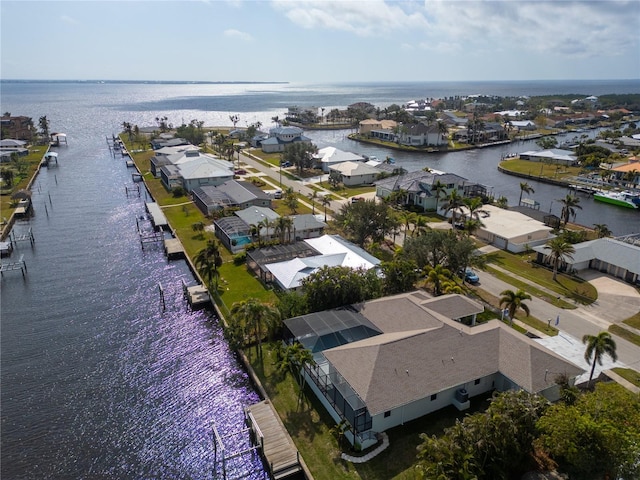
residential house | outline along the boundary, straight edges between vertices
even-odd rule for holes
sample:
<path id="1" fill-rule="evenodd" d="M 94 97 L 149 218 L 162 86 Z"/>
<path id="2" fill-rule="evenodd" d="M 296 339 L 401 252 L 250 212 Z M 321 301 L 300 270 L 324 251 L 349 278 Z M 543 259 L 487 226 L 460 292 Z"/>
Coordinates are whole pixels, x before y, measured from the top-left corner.
<path id="1" fill-rule="evenodd" d="M 366 135 L 371 134 L 375 130 L 381 130 L 387 132 L 393 132 L 398 125 L 396 121 L 384 119 L 385 120 L 370 119 L 366 119 L 359 122 L 359 128 L 358 133 L 361 135 Z"/>
<path id="2" fill-rule="evenodd" d="M 534 151 L 527 151 L 519 154 L 520 159 L 536 162 L 553 163 L 553 164 L 570 166 L 577 165 L 578 161 L 576 154 L 572 150 L 556 149 L 546 149 L 548 150 Z"/>
<path id="3" fill-rule="evenodd" d="M 297 341 L 312 353 L 314 361 L 304 366 L 304 374 L 309 385 L 336 423 L 346 419 L 351 429 L 345 433 L 351 443 L 365 449 L 375 444 L 379 433 L 452 405 L 463 411 L 470 406 L 470 398 L 481 396 L 485 399 L 489 392 L 517 389 L 540 395 L 552 401 L 557 400 L 560 394 L 555 379 L 558 374 L 566 375 L 571 385 L 583 370 L 496 319 L 473 327 L 452 317 L 469 318 L 483 311 L 482 305 L 461 295 L 449 295 L 445 302 L 434 301 L 420 291 L 374 300 L 344 308 L 310 314 L 285 320 L 285 332 L 289 342 Z"/>
<path id="4" fill-rule="evenodd" d="M 305 239 L 304 242 L 319 254 L 301 257 L 297 257 L 272 263 L 268 263 L 261 266 L 263 280 L 268 283 L 272 283 L 282 290 L 294 290 L 300 287 L 303 279 L 325 266 L 331 267 L 342 266 L 357 269 L 368 270 L 379 267 L 380 261 L 361 248 L 345 240 L 338 235 L 323 235 L 318 237 Z"/>
<path id="5" fill-rule="evenodd" d="M 623 239 L 602 238 L 579 243 L 573 245 L 575 252 L 571 254 L 571 258 L 564 256 L 560 267 L 561 271 L 579 272 L 590 269 L 600 271 L 624 280 L 629 283 L 640 286 L 640 235 L 633 235 Z M 537 263 L 548 264 L 550 251 L 544 244 L 533 248 L 537 255 Z"/>
<path id="6" fill-rule="evenodd" d="M 2 130 L 2 136 L 8 138 L 26 141 L 29 142 L 33 139 L 34 134 L 36 131 L 31 117 L 23 116 L 13 116 L 3 115 L 0 119 L 0 126 Z"/>
<path id="7" fill-rule="evenodd" d="M 160 176 L 160 170 L 162 166 L 175 163 L 183 157 L 187 151 L 192 151 L 199 152 L 201 148 L 190 144 L 184 144 L 177 146 L 170 146 L 162 147 L 154 151 L 154 155 L 150 160 L 150 170 L 154 177 L 159 178 Z"/>
<path id="8" fill-rule="evenodd" d="M 192 197 L 195 204 L 205 215 L 210 215 L 217 211 L 227 208 L 234 208 L 243 209 L 252 206 L 264 207 L 271 208 L 271 197 L 265 192 L 251 183 L 233 180 L 230 180 L 216 186 L 204 186 L 193 189 L 192 193 Z"/>
<path id="9" fill-rule="evenodd" d="M 427 146 L 436 146 L 447 145 L 448 141 L 447 137 L 439 129 L 437 122 L 430 125 L 422 123 L 417 124 L 403 125 L 399 130 L 397 138 L 398 144 L 418 147 Z"/>
<path id="10" fill-rule="evenodd" d="M 187 151 L 179 154 L 181 157 L 170 164 L 162 166 L 160 170 L 162 183 L 169 191 L 179 186 L 190 192 L 195 188 L 208 185 L 216 186 L 233 179 L 234 173 L 232 164 L 226 161 L 207 154 L 203 154 L 197 151 Z"/>
<path id="11" fill-rule="evenodd" d="M 313 156 L 316 163 L 316 168 L 321 168 L 323 172 L 328 173 L 331 166 L 337 164 L 348 161 L 359 162 L 364 161 L 363 157 L 354 153 L 341 150 L 334 147 L 326 147 L 321 149 Z"/>
<path id="12" fill-rule="evenodd" d="M 340 177 L 342 183 L 346 186 L 351 186 L 371 184 L 378 178 L 381 172 L 378 168 L 368 165 L 362 162 L 352 161 L 347 161 L 329 167 L 330 172 L 336 172 Z"/>
<path id="13" fill-rule="evenodd" d="M 511 210 L 502 209 L 492 205 L 484 205 L 479 220 L 483 223 L 474 232 L 474 236 L 483 241 L 505 250 L 515 253 L 523 252 L 532 247 L 544 244 L 555 237 L 552 227 L 527 215 Z M 463 218 L 468 217 L 468 210 L 465 206 L 456 213 L 457 218 Z"/>
<path id="14" fill-rule="evenodd" d="M 186 139 L 173 137 L 172 134 L 162 134 L 155 138 L 151 139 L 150 143 L 153 150 L 157 150 L 166 147 L 170 147 L 181 146 L 190 144 Z"/>
<path id="15" fill-rule="evenodd" d="M 293 126 L 283 126 L 272 128 L 269 133 L 269 137 L 261 141 L 260 145 L 263 152 L 267 153 L 280 152 L 284 151 L 286 145 L 299 142 L 311 143 L 311 139 L 303 135 L 303 131 L 301 128 Z"/>
<path id="16" fill-rule="evenodd" d="M 279 238 L 279 233 L 276 226 L 276 221 L 281 216 L 269 208 L 252 206 L 235 212 L 233 216 L 224 217 L 214 221 L 214 230 L 216 235 L 225 246 L 233 253 L 243 250 L 249 243 L 269 243 Z M 288 241 L 297 241 L 305 239 L 318 237 L 322 235 L 326 224 L 313 215 L 309 214 L 291 216 L 292 222 L 290 230 L 286 236 Z"/>
<path id="17" fill-rule="evenodd" d="M 624 164 L 618 165 L 613 167 L 609 170 L 613 175 L 617 182 L 623 182 L 634 188 L 640 184 L 640 158 L 636 157 L 631 157 L 629 162 Z"/>
<path id="18" fill-rule="evenodd" d="M 510 120 L 509 123 L 510 127 L 515 129 L 518 131 L 531 131 L 536 129 L 537 128 L 535 122 L 534 122 L 530 120 Z"/>
<path id="19" fill-rule="evenodd" d="M 444 202 L 443 198 L 454 190 L 462 192 L 467 184 L 467 179 L 455 174 L 433 170 L 429 172 L 421 171 L 408 173 L 397 176 L 389 177 L 375 182 L 376 188 L 376 196 L 380 198 L 387 198 L 395 191 L 401 191 L 406 194 L 402 203 L 407 206 L 416 206 L 421 208 L 425 211 L 430 210 L 435 210 L 437 203 L 438 209 L 442 209 Z M 444 186 L 444 190 L 439 199 L 436 198 L 436 187 L 438 182 Z"/>

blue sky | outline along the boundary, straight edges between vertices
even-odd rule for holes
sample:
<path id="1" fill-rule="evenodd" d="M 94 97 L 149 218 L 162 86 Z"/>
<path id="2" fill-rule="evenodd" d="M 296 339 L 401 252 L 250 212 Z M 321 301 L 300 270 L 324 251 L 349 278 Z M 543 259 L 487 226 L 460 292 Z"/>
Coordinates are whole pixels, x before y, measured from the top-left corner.
<path id="1" fill-rule="evenodd" d="M 0 1 L 1 31 L 1 79 L 33 79 L 217 81 L 269 81 L 314 82 L 496 80 L 613 79 L 640 78 L 640 1 L 461 1 L 457 0 L 427 1 L 342 0 L 338 1 L 295 0 L 121 1 Z"/>

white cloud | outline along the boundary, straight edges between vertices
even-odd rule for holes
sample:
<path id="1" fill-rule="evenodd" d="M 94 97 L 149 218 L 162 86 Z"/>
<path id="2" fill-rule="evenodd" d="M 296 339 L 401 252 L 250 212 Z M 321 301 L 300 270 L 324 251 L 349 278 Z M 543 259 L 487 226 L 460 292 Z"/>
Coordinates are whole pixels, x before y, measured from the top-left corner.
<path id="1" fill-rule="evenodd" d="M 74 25 L 78 24 L 78 21 L 77 21 L 72 17 L 64 14 L 60 16 L 60 20 L 65 23 Z"/>
<path id="2" fill-rule="evenodd" d="M 275 0 L 271 3 L 277 10 L 282 11 L 289 20 L 306 29 L 324 29 L 350 32 L 360 36 L 373 36 L 404 29 L 426 28 L 428 24 L 422 13 L 415 11 L 405 11 L 402 7 L 411 6 L 407 3 L 388 3 L 382 0 L 363 1 L 359 0 L 327 1 L 317 0 L 301 0 L 294 2 L 286 0 Z"/>
<path id="3" fill-rule="evenodd" d="M 233 29 L 228 29 L 224 31 L 224 35 L 231 38 L 238 39 L 245 41 L 249 41 L 253 40 L 253 37 L 248 33 Z"/>

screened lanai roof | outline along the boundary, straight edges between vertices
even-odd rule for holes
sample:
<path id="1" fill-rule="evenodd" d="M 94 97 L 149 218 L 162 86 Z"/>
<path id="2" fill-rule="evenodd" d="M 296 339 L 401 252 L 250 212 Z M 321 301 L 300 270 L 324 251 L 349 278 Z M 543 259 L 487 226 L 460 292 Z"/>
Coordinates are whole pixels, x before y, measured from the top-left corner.
<path id="1" fill-rule="evenodd" d="M 295 339 L 308 349 L 315 353 L 349 343 L 372 337 L 383 333 L 377 327 L 362 315 L 350 309 L 340 309 L 314 313 L 285 320 L 285 324 Z"/>

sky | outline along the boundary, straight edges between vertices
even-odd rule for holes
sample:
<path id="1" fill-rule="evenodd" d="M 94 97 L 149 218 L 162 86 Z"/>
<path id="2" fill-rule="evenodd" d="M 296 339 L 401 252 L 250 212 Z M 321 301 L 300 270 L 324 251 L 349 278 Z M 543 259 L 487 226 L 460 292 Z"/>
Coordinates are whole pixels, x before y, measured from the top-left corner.
<path id="1" fill-rule="evenodd" d="M 61 1 L 1 0 L 0 5 L 0 78 L 39 80 L 99 80 L 308 82 L 321 83 L 377 81 L 566 80 L 640 79 L 640 0 L 620 1 L 443 0 L 403 1 L 367 0 L 305 0 Z"/>

